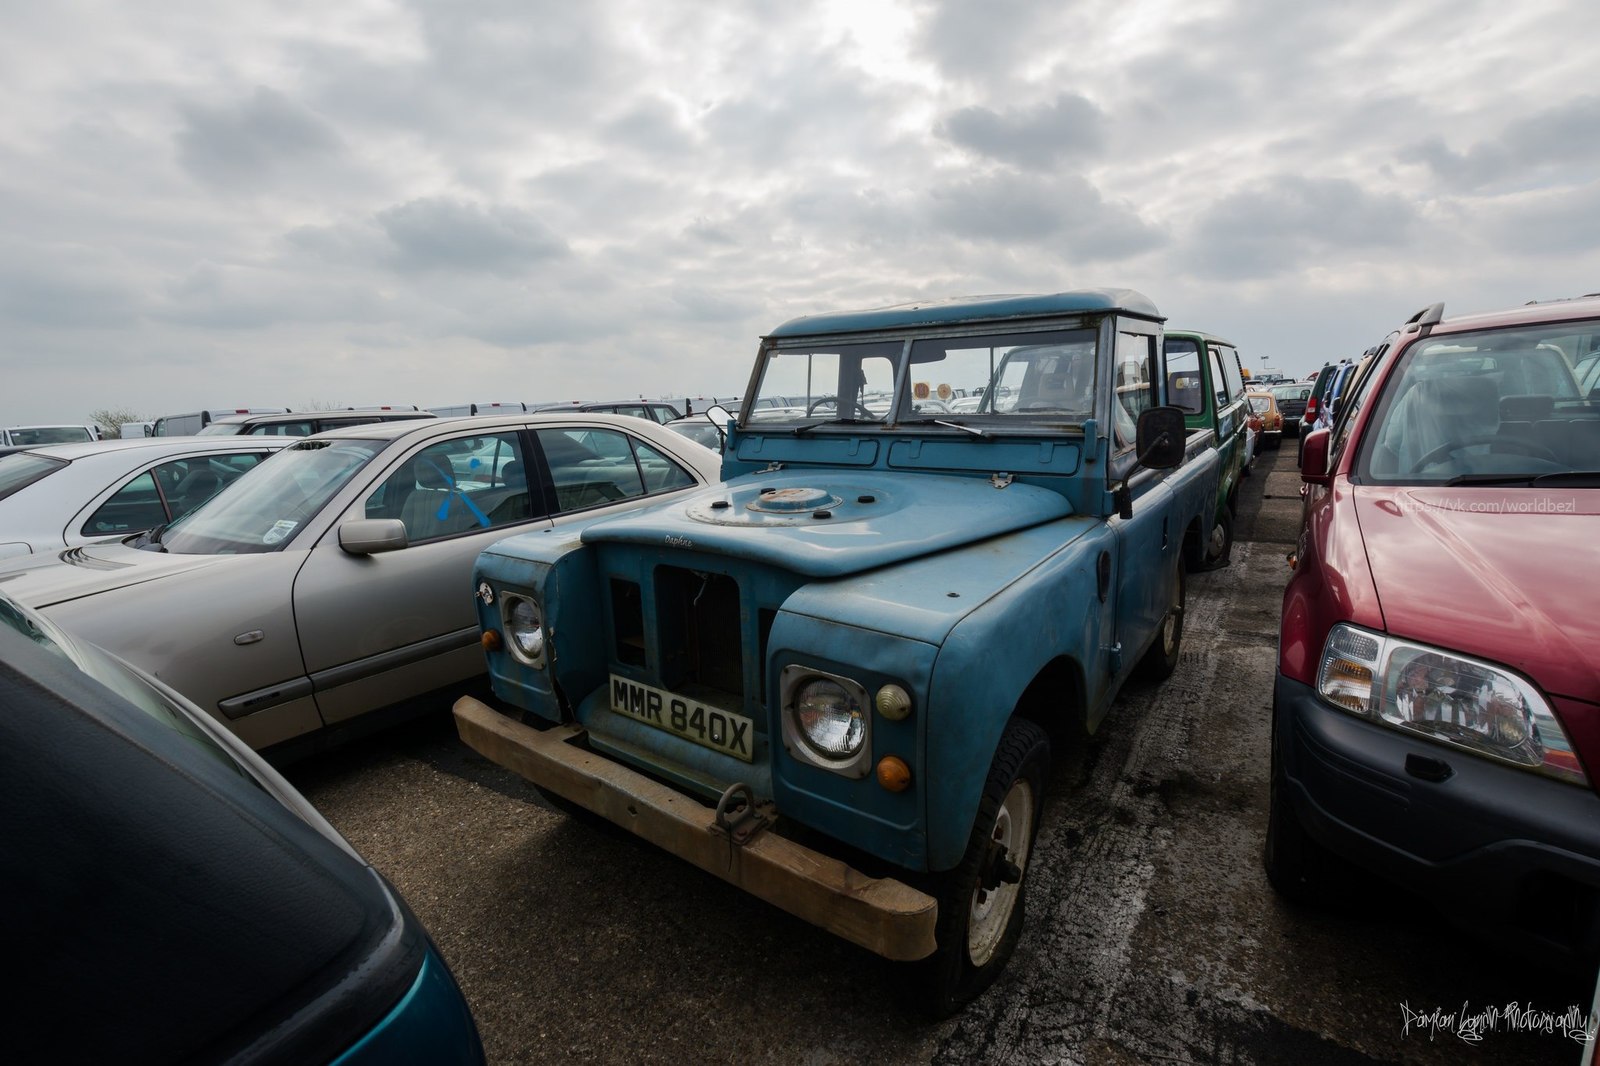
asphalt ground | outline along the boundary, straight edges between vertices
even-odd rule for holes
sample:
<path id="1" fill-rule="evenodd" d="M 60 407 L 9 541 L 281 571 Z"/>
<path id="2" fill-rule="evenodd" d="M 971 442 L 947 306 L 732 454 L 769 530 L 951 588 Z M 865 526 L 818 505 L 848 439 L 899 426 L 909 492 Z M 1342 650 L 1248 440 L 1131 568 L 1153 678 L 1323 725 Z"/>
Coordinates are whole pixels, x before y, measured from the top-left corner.
<path id="1" fill-rule="evenodd" d="M 1581 1045 L 1549 1030 L 1547 1017 L 1589 1010 L 1594 980 L 1551 971 L 1536 959 L 1496 954 L 1444 920 L 1494 910 L 1495 901 L 1417 897 L 1380 882 L 1361 885 L 1338 911 L 1294 907 L 1272 894 L 1259 864 L 1267 808 L 1268 728 L 1281 593 L 1300 514 L 1293 441 L 1262 456 L 1242 492 L 1232 566 L 1190 578 L 1181 665 L 1163 686 L 1125 692 L 1096 736 L 1056 759 L 1029 878 L 1027 922 L 1018 950 L 998 984 L 957 1017 L 934 1024 L 917 1014 L 910 973 L 770 907 L 628 835 L 572 820 L 551 808 L 524 782 L 458 742 L 446 710 L 287 770 L 300 789 L 402 893 L 434 936 L 468 998 L 492 1063 L 797 1063 L 801 1064 L 1132 1063 L 1576 1063 Z"/>

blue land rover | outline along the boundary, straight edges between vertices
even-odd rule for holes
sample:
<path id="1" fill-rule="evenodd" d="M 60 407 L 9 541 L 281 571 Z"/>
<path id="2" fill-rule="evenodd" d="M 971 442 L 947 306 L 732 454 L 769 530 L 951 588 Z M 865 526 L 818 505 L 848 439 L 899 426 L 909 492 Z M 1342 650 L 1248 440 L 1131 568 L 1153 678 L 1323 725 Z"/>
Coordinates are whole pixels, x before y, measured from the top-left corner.
<path id="1" fill-rule="evenodd" d="M 457 726 L 468 745 L 526 777 L 565 808 L 599 815 L 797 915 L 889 958 L 918 962 L 935 1012 L 949 1012 L 982 990 L 1006 963 L 1021 929 L 1026 876 L 1050 754 L 1100 726 L 1119 687 L 1138 671 L 1158 681 L 1176 666 L 1184 607 L 1184 559 L 1213 527 L 1219 463 L 1214 448 L 1186 457 L 1183 412 L 1167 404 L 1161 317 L 1147 297 L 1125 289 L 992 297 L 800 318 L 763 338 L 739 420 L 727 422 L 722 485 L 660 508 L 502 541 L 480 556 L 474 580 L 495 695 L 525 712 L 512 718 L 468 697 L 456 703 Z M 555 464 L 544 492 L 561 493 L 606 473 Z M 953 411 L 935 399 L 979 396 L 975 410 Z"/>

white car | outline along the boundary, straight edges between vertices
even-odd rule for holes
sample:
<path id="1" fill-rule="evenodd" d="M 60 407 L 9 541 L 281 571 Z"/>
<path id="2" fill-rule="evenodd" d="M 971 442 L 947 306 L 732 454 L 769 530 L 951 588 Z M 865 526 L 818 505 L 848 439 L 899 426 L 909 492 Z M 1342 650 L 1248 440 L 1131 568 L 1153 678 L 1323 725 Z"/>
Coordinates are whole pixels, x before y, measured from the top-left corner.
<path id="1" fill-rule="evenodd" d="M 181 517 L 289 441 L 258 438 L 144 437 L 133 439 L 42 446 L 0 455 L 0 558 L 50 553 L 98 539 L 138 533 Z"/>
<path id="2" fill-rule="evenodd" d="M 411 698 L 442 689 L 454 691 L 486 670 L 470 583 L 472 566 L 481 549 L 509 535 L 544 530 L 558 536 L 575 521 L 635 508 L 720 481 L 720 456 L 653 422 L 629 416 L 526 413 L 508 416 L 373 423 L 296 439 L 200 509 L 151 534 L 86 545 L 50 558 L 17 561 L 0 570 L 0 589 L 67 630 L 153 673 L 222 721 L 257 750 L 301 739 L 382 709 L 406 712 L 424 707 Z"/>

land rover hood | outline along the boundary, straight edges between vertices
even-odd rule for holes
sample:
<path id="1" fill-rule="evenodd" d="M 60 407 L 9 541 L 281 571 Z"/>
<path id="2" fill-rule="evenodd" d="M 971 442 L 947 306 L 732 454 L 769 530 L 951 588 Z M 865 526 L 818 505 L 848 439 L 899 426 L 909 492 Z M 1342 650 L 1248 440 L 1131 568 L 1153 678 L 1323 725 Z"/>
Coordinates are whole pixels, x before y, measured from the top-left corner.
<path id="1" fill-rule="evenodd" d="M 811 578 L 840 577 L 931 554 L 1065 517 L 1072 512 L 1068 500 L 1054 491 L 1006 480 L 918 474 L 900 476 L 811 469 L 749 475 L 676 503 L 596 523 L 582 533 L 584 543 L 628 543 L 706 552 L 781 567 Z"/>
<path id="2" fill-rule="evenodd" d="M 90 544 L 12 562 L 0 570 L 0 590 L 28 606 L 40 608 L 214 565 L 225 556 L 188 555 L 148 552 L 128 547 L 119 540 Z"/>

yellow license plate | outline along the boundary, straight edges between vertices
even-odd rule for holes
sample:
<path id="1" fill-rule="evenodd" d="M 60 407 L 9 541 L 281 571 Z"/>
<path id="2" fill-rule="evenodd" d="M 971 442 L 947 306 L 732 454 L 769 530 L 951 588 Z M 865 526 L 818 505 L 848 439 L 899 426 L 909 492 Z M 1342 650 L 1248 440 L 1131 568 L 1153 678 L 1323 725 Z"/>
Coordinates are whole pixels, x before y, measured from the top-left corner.
<path id="1" fill-rule="evenodd" d="M 610 678 L 610 710 L 678 736 L 697 744 L 748 762 L 753 762 L 753 725 L 749 717 L 612 674 Z"/>

